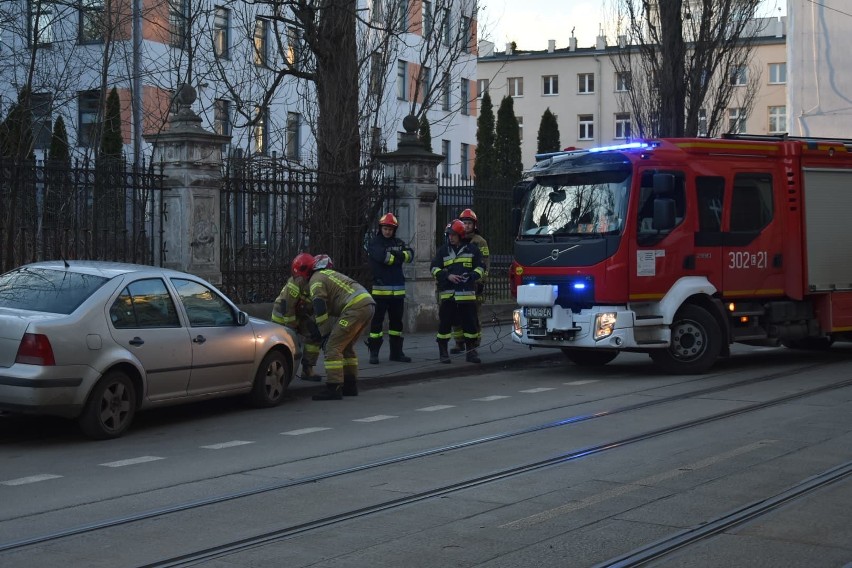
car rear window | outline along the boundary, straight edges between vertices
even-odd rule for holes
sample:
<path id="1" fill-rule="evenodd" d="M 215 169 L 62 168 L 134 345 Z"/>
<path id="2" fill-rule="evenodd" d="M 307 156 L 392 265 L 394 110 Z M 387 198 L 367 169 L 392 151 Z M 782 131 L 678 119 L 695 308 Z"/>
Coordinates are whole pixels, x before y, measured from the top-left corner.
<path id="1" fill-rule="evenodd" d="M 108 279 L 100 276 L 57 270 L 34 268 L 22 268 L 0 275 L 0 307 L 61 314 L 70 314 L 84 301 L 105 283 Z"/>

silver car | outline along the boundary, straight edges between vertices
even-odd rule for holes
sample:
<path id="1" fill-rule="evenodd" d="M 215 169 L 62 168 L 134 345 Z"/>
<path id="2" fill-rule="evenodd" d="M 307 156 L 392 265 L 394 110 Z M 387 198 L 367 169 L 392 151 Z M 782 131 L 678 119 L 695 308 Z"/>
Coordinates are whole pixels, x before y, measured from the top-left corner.
<path id="1" fill-rule="evenodd" d="M 94 261 L 52 261 L 26 265 L 0 275 L 0 411 L 75 417 L 85 435 L 98 439 L 116 438 L 126 431 L 137 410 L 218 397 L 245 394 L 256 407 L 271 407 L 281 403 L 301 356 L 299 339 L 288 329 L 278 324 L 248 317 L 211 284 L 190 274 L 148 266 Z"/>

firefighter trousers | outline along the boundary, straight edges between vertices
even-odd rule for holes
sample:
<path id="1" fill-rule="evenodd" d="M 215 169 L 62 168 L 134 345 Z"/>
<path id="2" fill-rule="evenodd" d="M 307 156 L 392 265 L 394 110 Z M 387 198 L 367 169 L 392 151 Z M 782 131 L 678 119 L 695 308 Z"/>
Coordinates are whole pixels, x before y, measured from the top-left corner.
<path id="1" fill-rule="evenodd" d="M 383 339 L 383 326 L 386 313 L 388 320 L 388 334 L 391 336 L 402 336 L 403 324 L 403 317 L 405 297 L 403 296 L 384 297 L 380 296 L 373 296 L 376 302 L 375 311 L 370 328 L 370 339 L 379 340 Z"/>
<path id="2" fill-rule="evenodd" d="M 370 323 L 374 313 L 375 305 L 363 301 L 356 305 L 345 309 L 332 328 L 325 347 L 325 360 L 326 380 L 327 384 L 343 384 L 345 376 L 357 380 L 358 372 L 358 361 L 354 347 L 362 333 Z"/>

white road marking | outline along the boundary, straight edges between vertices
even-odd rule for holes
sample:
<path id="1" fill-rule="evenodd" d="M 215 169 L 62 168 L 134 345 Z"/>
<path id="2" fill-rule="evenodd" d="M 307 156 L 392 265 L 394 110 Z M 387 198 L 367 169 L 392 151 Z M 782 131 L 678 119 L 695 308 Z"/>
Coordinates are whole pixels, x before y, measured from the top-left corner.
<path id="1" fill-rule="evenodd" d="M 0 485 L 13 486 L 29 484 L 63 477 L 62 475 L 45 474 L 36 475 L 0 482 Z"/>
<path id="2" fill-rule="evenodd" d="M 582 385 L 599 382 L 598 380 L 580 380 L 576 381 L 568 382 L 562 384 L 572 386 L 577 386 Z"/>
<path id="3" fill-rule="evenodd" d="M 662 481 L 680 476 L 695 471 L 758 449 L 768 444 L 776 443 L 774 440 L 763 440 L 706 458 L 697 462 L 670 470 L 642 479 L 628 483 L 578 501 L 573 502 L 530 516 L 513 521 L 500 526 L 499 528 L 527 528 L 553 519 L 561 515 L 582 509 L 595 504 L 636 491 L 649 486 L 654 486 Z"/>
<path id="4" fill-rule="evenodd" d="M 235 440 L 233 441 L 225 442 L 211 445 L 201 446 L 201 448 L 208 449 L 222 449 L 239 446 L 255 443 L 252 441 L 247 441 Z"/>
<path id="5" fill-rule="evenodd" d="M 553 390 L 555 390 L 555 388 L 549 387 L 539 387 L 541 388 L 537 388 L 519 391 L 519 392 L 526 393 L 538 393 Z"/>
<path id="6" fill-rule="evenodd" d="M 456 406 L 450 405 L 437 405 L 433 406 L 416 409 L 417 411 L 428 412 L 433 412 L 453 408 Z"/>
<path id="7" fill-rule="evenodd" d="M 310 427 L 312 428 L 307 428 L 283 432 L 280 434 L 285 435 L 295 436 L 313 433 L 332 429 L 331 428 L 325 427 Z"/>
<path id="8" fill-rule="evenodd" d="M 165 459 L 165 458 L 154 456 L 141 456 L 143 457 L 134 458 L 99 464 L 99 465 L 107 467 L 121 467 L 154 461 Z"/>
<path id="9" fill-rule="evenodd" d="M 378 415 L 359 419 L 355 419 L 352 421 L 359 422 L 375 422 L 389 419 L 398 418 L 398 416 L 382 415 Z"/>
<path id="10" fill-rule="evenodd" d="M 511 398 L 509 396 L 501 395 L 493 395 L 487 397 L 474 399 L 472 400 L 479 401 L 488 402 L 507 398 Z"/>

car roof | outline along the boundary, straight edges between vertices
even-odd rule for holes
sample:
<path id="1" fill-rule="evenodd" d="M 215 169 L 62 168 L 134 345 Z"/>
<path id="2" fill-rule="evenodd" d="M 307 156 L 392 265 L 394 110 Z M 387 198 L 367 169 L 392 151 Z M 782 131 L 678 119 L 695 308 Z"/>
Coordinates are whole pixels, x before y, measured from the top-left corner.
<path id="1" fill-rule="evenodd" d="M 138 264 L 104 261 L 80 260 L 54 260 L 33 263 L 25 265 L 19 268 L 36 268 L 74 272 L 84 274 L 96 275 L 108 278 L 113 278 L 117 276 L 130 273 L 151 272 L 168 276 L 179 276 L 184 277 L 192 275 L 186 273 L 159 267 Z"/>

